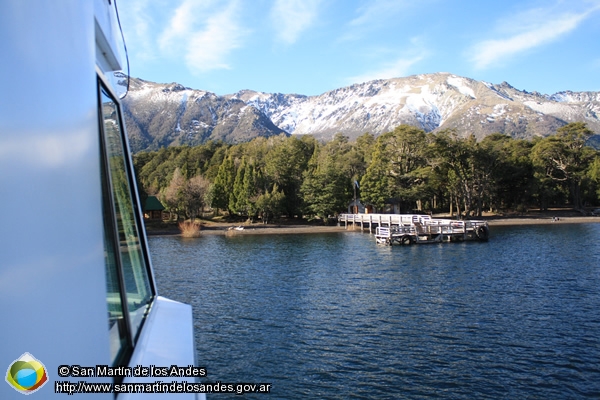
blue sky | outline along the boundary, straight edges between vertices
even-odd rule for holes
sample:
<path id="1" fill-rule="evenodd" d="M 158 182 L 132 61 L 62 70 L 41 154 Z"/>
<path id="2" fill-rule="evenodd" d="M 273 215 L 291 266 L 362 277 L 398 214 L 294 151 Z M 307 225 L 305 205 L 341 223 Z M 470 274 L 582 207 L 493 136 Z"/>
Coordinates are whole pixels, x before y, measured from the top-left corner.
<path id="1" fill-rule="evenodd" d="M 128 49 L 132 76 L 161 83 L 177 82 L 193 88 L 207 90 L 223 96 L 246 88 L 258 91 L 317 95 L 333 89 L 371 80 L 437 72 L 447 72 L 492 83 L 506 81 L 518 89 L 549 94 L 564 90 L 583 91 L 600 91 L 600 0 L 504 0 L 500 1 L 418 0 L 122 0 L 117 3 Z"/>

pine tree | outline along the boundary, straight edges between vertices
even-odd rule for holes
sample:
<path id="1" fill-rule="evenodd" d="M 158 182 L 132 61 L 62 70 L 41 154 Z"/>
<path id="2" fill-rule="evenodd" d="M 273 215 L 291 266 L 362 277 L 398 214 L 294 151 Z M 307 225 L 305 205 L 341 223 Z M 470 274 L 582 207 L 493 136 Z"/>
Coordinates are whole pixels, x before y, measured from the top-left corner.
<path id="1" fill-rule="evenodd" d="M 226 209 L 231 213 L 229 206 L 229 199 L 232 192 L 235 175 L 235 170 L 234 163 L 231 156 L 227 156 L 223 161 L 220 166 L 212 187 L 211 194 L 211 207 L 218 209 Z"/>
<path id="2" fill-rule="evenodd" d="M 232 190 L 229 197 L 229 209 L 233 212 L 238 213 L 245 213 L 245 201 L 243 191 L 243 187 L 244 175 L 246 171 L 246 161 L 243 157 L 240 165 L 237 170 Z"/>
<path id="3" fill-rule="evenodd" d="M 243 183 L 243 188 L 242 192 L 241 199 L 238 201 L 246 214 L 250 217 L 254 215 L 256 207 L 255 206 L 257 189 L 256 170 L 254 165 L 250 165 L 246 167 Z"/>

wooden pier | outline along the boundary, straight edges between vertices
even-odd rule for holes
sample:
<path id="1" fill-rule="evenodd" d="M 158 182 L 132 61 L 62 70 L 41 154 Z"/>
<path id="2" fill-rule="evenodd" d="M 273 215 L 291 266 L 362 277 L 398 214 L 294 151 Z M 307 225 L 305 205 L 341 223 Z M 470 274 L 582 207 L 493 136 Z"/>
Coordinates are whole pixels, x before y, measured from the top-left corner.
<path id="1" fill-rule="evenodd" d="M 397 244 L 409 245 L 415 243 L 430 243 L 472 241 L 487 241 L 489 236 L 489 228 L 486 221 L 476 220 L 466 220 L 434 219 L 427 215 L 383 214 L 341 214 L 338 219 L 340 223 L 344 222 L 346 230 L 351 222 L 354 227 L 360 224 L 362 232 L 367 225 L 370 233 L 374 232 L 377 243 L 392 245 Z"/>

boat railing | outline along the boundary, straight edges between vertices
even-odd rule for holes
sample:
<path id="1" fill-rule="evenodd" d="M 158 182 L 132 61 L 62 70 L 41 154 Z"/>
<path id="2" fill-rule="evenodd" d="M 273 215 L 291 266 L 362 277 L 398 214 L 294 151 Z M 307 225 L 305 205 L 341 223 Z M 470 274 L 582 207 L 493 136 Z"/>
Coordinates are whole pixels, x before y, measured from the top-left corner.
<path id="1" fill-rule="evenodd" d="M 388 227 L 377 227 L 376 230 L 376 236 L 389 237 L 391 237 L 392 230 Z"/>

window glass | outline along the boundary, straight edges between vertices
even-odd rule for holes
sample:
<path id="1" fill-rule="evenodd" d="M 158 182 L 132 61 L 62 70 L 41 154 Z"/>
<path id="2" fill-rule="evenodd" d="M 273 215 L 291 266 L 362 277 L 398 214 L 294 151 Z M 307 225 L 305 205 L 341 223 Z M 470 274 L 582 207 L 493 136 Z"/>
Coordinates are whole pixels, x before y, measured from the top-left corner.
<path id="1" fill-rule="evenodd" d="M 110 208 L 110 198 L 107 194 L 109 188 L 103 188 L 103 201 L 105 233 L 105 257 L 107 288 L 107 295 L 109 326 L 109 342 L 111 362 L 113 366 L 118 364 L 122 357 L 127 347 L 127 332 L 120 287 L 121 287 L 117 267 L 116 255 L 114 249 L 114 238 L 112 224 L 109 222 L 112 218 L 112 212 Z M 104 175 L 103 178 L 103 187 L 105 180 Z"/>
<path id="2" fill-rule="evenodd" d="M 104 131 L 104 142 L 110 177 L 110 183 L 118 234 L 118 241 L 122 274 L 126 295 L 126 308 L 129 314 L 132 338 L 134 341 L 152 299 L 153 294 L 149 279 L 148 270 L 142 248 L 135 212 L 133 206 L 133 198 L 125 156 L 126 156 L 117 105 L 103 87 L 101 93 L 103 125 Z"/>

